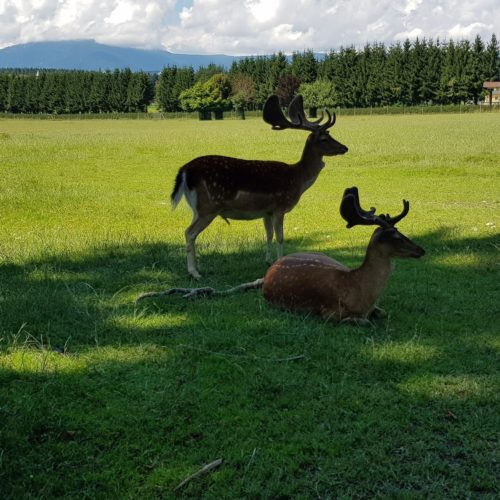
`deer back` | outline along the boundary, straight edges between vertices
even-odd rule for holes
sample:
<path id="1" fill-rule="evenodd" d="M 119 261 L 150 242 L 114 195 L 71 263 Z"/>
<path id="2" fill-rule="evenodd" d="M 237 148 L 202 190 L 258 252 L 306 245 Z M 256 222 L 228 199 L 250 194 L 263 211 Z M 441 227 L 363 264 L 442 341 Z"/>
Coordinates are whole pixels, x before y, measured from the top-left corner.
<path id="1" fill-rule="evenodd" d="M 224 195 L 235 196 L 238 191 L 243 191 L 261 193 L 273 193 L 284 189 L 288 189 L 292 182 L 293 172 L 291 166 L 283 162 L 259 160 L 248 160 L 222 156 L 211 155 L 199 157 L 189 162 L 181 169 L 186 175 L 187 187 L 191 190 L 199 187 L 203 182 L 209 191 L 218 192 Z"/>
<path id="2" fill-rule="evenodd" d="M 272 265 L 268 270 L 264 278 L 263 287 L 263 293 L 265 300 L 278 307 L 304 313 L 309 313 L 341 319 L 345 311 L 343 304 L 348 296 L 349 268 L 325 255 L 320 253 L 295 253 L 284 257 Z"/>

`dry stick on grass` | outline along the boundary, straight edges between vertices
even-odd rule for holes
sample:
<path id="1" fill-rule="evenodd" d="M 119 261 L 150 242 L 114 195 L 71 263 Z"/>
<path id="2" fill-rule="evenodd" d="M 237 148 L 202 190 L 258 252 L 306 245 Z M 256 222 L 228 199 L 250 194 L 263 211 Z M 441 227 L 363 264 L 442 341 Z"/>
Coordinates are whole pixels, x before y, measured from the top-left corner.
<path id="1" fill-rule="evenodd" d="M 302 354 L 298 355 L 293 355 L 288 357 L 282 358 L 272 358 L 256 356 L 243 355 L 230 353 L 226 353 L 214 351 L 198 348 L 199 347 L 183 344 L 179 344 L 178 347 L 192 350 L 203 353 L 208 354 L 224 357 L 241 359 L 266 361 L 273 362 L 284 362 L 302 360 L 306 358 L 306 356 Z"/>
<path id="2" fill-rule="evenodd" d="M 222 464 L 223 460 L 222 459 L 218 459 L 205 465 L 199 470 L 182 481 L 174 490 L 175 491 L 176 491 L 187 484 L 187 483 L 196 478 L 200 476 L 209 472 Z"/>
<path id="3" fill-rule="evenodd" d="M 162 291 L 158 291 L 146 292 L 138 296 L 135 301 L 135 304 L 146 298 L 165 296 L 175 294 L 182 294 L 184 298 L 190 299 L 195 298 L 213 296 L 224 296 L 253 289 L 261 288 L 263 283 L 263 278 L 260 278 L 252 282 L 244 283 L 224 291 L 216 290 L 212 287 L 192 288 L 173 288 Z"/>

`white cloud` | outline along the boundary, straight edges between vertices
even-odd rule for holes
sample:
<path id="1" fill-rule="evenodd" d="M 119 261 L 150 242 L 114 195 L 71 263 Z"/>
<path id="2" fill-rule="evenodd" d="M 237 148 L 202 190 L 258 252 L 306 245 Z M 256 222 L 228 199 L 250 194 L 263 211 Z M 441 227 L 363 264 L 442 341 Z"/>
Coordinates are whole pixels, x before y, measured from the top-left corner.
<path id="1" fill-rule="evenodd" d="M 389 29 L 389 25 L 386 21 L 381 19 L 378 19 L 373 22 L 367 25 L 367 28 L 366 28 L 369 33 L 373 33 L 376 37 L 382 36 Z"/>
<path id="2" fill-rule="evenodd" d="M 123 2 L 118 4 L 108 17 L 104 18 L 104 22 L 114 25 L 119 25 L 131 21 L 136 17 L 138 8 L 133 4 L 129 2 Z"/>
<path id="3" fill-rule="evenodd" d="M 273 28 L 273 36 L 276 40 L 285 42 L 290 41 L 294 42 L 304 37 L 304 33 L 300 31 L 294 31 L 293 25 L 289 24 L 282 24 Z"/>
<path id="4" fill-rule="evenodd" d="M 257 21 L 262 23 L 270 20 L 274 18 L 278 9 L 280 2 L 279 0 L 245 0 L 245 6 L 254 18 Z"/>
<path id="5" fill-rule="evenodd" d="M 475 22 L 463 27 L 460 23 L 455 26 L 449 30 L 449 36 L 455 39 L 469 38 L 473 35 L 479 34 L 483 31 L 491 31 L 493 27 L 491 24 L 486 24 L 478 22 Z"/>
<path id="6" fill-rule="evenodd" d="M 295 50 L 311 49 L 319 51 L 353 44 L 359 48 L 369 41 L 390 43 L 407 38 L 421 37 L 448 39 L 474 38 L 478 33 L 486 42 L 494 32 L 500 37 L 499 0 L 377 0 L 359 0 L 355 2 L 348 0 L 89 0 L 0 0 L 0 47 L 31 41 L 92 38 L 98 42 L 144 48 L 165 48 L 174 52 L 195 53 L 262 54 L 280 50 L 289 53 Z"/>
<path id="7" fill-rule="evenodd" d="M 404 8 L 404 12 L 408 15 L 412 13 L 413 11 L 417 10 L 422 3 L 423 0 L 407 0 L 405 5 Z"/>
<path id="8" fill-rule="evenodd" d="M 395 38 L 396 41 L 403 41 L 407 39 L 413 40 L 417 38 L 423 38 L 424 36 L 424 31 L 420 28 L 415 28 L 410 31 L 401 32 L 396 34 L 394 38 Z"/>

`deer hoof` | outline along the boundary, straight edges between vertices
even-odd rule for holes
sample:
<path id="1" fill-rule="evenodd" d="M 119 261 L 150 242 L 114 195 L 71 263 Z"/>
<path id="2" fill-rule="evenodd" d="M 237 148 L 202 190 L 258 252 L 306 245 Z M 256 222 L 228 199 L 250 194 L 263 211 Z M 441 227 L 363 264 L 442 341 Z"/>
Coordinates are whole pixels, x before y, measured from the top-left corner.
<path id="1" fill-rule="evenodd" d="M 194 278 L 196 280 L 200 280 L 202 277 L 200 273 L 196 270 L 188 270 L 188 271 L 192 278 Z"/>
<path id="2" fill-rule="evenodd" d="M 385 310 L 377 306 L 375 306 L 375 307 L 371 313 L 370 316 L 371 319 L 382 319 L 387 317 L 387 314 Z"/>
<path id="3" fill-rule="evenodd" d="M 343 318 L 340 322 L 340 324 L 347 324 L 362 327 L 373 326 L 373 325 L 370 320 L 360 317 L 346 317 L 348 318 Z"/>
<path id="4" fill-rule="evenodd" d="M 278 260 L 279 260 L 280 256 L 278 254 L 277 258 L 274 258 L 272 253 L 266 253 L 265 261 L 267 265 L 271 266 L 272 265 Z"/>

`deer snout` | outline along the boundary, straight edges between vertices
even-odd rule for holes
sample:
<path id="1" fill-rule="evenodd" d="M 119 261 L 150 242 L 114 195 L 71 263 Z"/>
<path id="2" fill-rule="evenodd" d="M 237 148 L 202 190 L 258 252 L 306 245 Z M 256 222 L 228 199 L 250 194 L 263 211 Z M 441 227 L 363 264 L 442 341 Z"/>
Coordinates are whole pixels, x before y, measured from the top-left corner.
<path id="1" fill-rule="evenodd" d="M 336 154 L 340 155 L 348 152 L 348 147 L 344 145 L 339 143 L 337 149 Z"/>
<path id="2" fill-rule="evenodd" d="M 425 250 L 421 247 L 417 245 L 415 245 L 415 247 L 411 256 L 411 257 L 415 258 L 419 258 L 425 255 L 426 254 Z"/>

